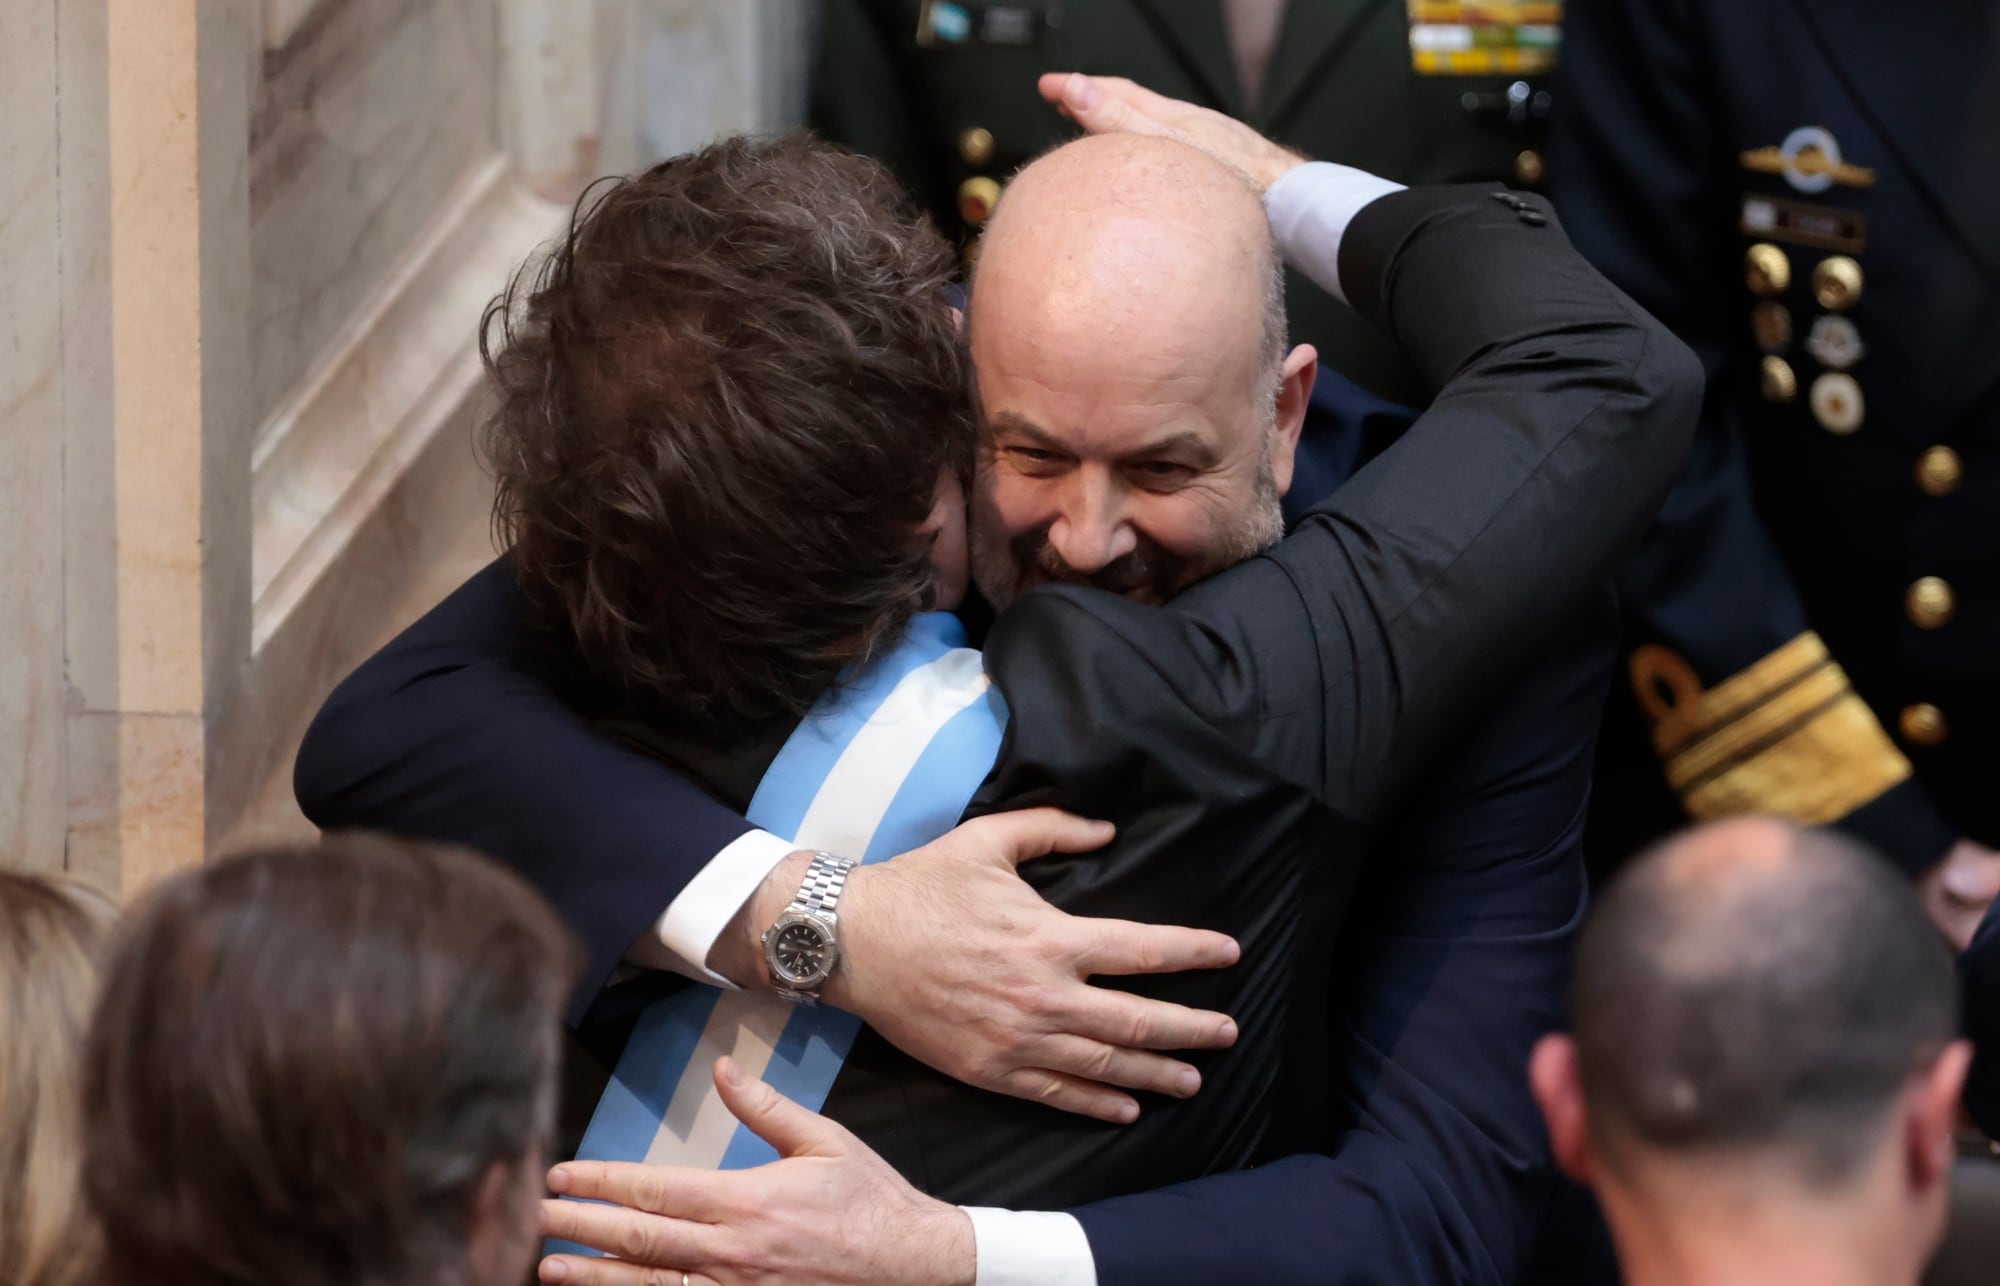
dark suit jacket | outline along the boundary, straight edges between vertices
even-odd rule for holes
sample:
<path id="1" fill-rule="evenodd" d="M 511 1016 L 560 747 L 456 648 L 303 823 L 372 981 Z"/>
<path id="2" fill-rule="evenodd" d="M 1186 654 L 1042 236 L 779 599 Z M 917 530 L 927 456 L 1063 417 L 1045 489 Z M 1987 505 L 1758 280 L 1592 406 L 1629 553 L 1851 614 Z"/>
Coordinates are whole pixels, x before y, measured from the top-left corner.
<path id="1" fill-rule="evenodd" d="M 1912 874 L 1937 861 L 1960 835 L 2000 844 L 2000 535 L 2000 230 L 2000 11 L 1989 0 L 1573 0 L 1566 11 L 1562 100 L 1551 143 L 1558 206 L 1581 251 L 1692 346 L 1708 371 L 1708 396 L 1689 469 L 1620 584 L 1635 648 L 1669 661 L 1615 694 L 1600 763 L 1594 850 L 1630 850 L 1693 815 L 1762 810 L 1840 825 L 1886 851 Z M 1802 193 L 1781 176 L 1745 164 L 1804 125 L 1823 128 L 1868 180 Z M 1836 253 L 1859 265 L 1862 293 L 1841 311 L 1866 350 L 1842 373 L 1809 336 L 1837 319 L 1815 298 L 1814 273 Z M 1815 383 L 1845 375 L 1862 391 L 1862 422 L 1845 434 L 1822 428 L 1811 407 Z M 1746 253 L 1761 242 L 1789 259 L 1790 283 L 1763 299 L 1746 280 Z M 1912 619 L 1909 594 L 1919 577 L 1943 577 L 1957 601 L 1948 621 Z M 1804 227 L 1746 228 L 1746 201 L 1812 215 Z M 1759 336 L 1752 309 L 1789 326 Z M 1791 376 L 1767 388 L 1763 368 L 1775 361 Z M 1650 737 L 1641 704 L 1667 716 Z M 1845 677 L 1816 657 L 1816 639 Z"/>
<path id="2" fill-rule="evenodd" d="M 2000 907 L 1989 911 L 1968 951 L 1960 959 L 1967 1033 L 1975 1043 L 1975 1059 L 1964 1098 L 1974 1120 L 1989 1137 L 2000 1139 Z"/>
<path id="3" fill-rule="evenodd" d="M 1246 964 L 1228 972 L 1157 980 L 1156 994 L 1238 1012 L 1246 1039 L 1210 1064 L 1206 1092 L 1192 1103 L 1159 1107 L 1123 1131 L 1065 1119 L 908 1072 L 899 1112 L 924 1154 L 918 1176 L 954 1196 L 1044 1203 L 1238 1165 L 1294 1144 L 1292 1110 L 1317 1096 L 1288 1095 L 1279 1075 L 1325 1052 L 1326 956 L 1337 911 L 1355 871 L 1354 842 L 1459 718 L 1481 703 L 1489 677 L 1518 667 L 1538 638 L 1634 535 L 1677 459 L 1693 413 L 1693 372 L 1684 352 L 1577 260 L 1539 213 L 1450 189 L 1394 195 L 1364 210 L 1342 244 L 1342 278 L 1355 302 L 1400 333 L 1444 390 L 1417 430 L 1306 519 L 1280 548 L 1201 585 L 1163 611 L 1071 589 L 1034 594 L 1002 617 L 988 643 L 988 666 L 1015 710 L 1007 748 L 975 807 L 1054 801 L 1121 822 L 1119 843 L 1097 858 L 1042 863 L 1031 877 L 1068 910 L 1216 925 L 1246 941 Z M 379 747 L 340 764 L 310 743 L 301 758 L 302 798 L 321 820 L 396 820 L 338 808 L 340 796 L 383 795 Z M 618 878 L 551 876 L 546 853 L 526 862 L 567 906 L 600 911 L 596 936 L 621 951 L 692 872 L 614 916 L 600 897 Z M 580 865 L 606 865 L 568 841 L 560 849 Z M 865 1076 L 871 1062 L 859 1045 L 850 1066 Z M 900 1142 L 881 1129 L 873 1137 L 893 1154 Z M 331 792 L 310 785 L 331 768 Z"/>
<path id="4" fill-rule="evenodd" d="M 979 231 L 961 216 L 960 187 L 971 179 L 1005 183 L 1021 165 L 1077 131 L 1036 93 L 1038 73 L 1059 70 L 1128 77 L 1157 92 L 1228 113 L 1312 157 L 1352 165 L 1410 185 L 1497 180 L 1536 183 L 1550 88 L 1545 73 L 1421 74 L 1413 70 L 1407 6 L 1399 0 L 1291 0 L 1256 102 L 1247 104 L 1233 64 L 1221 0 L 1016 0 L 1009 7 L 1052 13 L 1057 20 L 1020 45 L 978 41 L 917 43 L 921 0 L 829 0 L 811 90 L 810 124 L 823 136 L 885 161 L 947 234 L 970 241 Z M 1315 344 L 1330 365 L 1379 393 L 1417 405 L 1430 391 L 1389 338 L 1295 272 L 1288 277 L 1287 306 L 1294 339 Z M 989 154 L 968 156 L 962 140 L 973 129 L 990 136 Z M 1505 90 L 1519 80 L 1528 96 L 1511 105 Z"/>

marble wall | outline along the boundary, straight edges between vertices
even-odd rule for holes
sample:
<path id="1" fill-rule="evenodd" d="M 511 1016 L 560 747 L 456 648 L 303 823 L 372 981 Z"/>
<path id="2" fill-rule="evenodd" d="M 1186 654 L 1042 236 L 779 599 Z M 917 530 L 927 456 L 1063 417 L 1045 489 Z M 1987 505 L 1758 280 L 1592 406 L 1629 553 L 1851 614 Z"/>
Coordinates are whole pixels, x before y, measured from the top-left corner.
<path id="1" fill-rule="evenodd" d="M 785 128 L 801 109 L 810 0 L 243 0 L 10 0 L 0 14 L 0 540 L 0 864 L 69 870 L 124 893 L 236 842 L 306 833 L 288 792 L 290 757 L 309 714 L 346 669 L 488 557 L 487 486 L 469 449 L 481 388 L 473 339 L 480 305 L 558 228 L 580 186 L 603 170 L 630 170 L 729 130 Z"/>

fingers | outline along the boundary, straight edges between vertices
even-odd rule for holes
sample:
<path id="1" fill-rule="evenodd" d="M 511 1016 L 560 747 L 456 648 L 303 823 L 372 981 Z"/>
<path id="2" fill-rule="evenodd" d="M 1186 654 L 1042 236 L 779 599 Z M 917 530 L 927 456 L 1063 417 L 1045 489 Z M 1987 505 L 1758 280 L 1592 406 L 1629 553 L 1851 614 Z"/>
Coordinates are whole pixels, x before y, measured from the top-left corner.
<path id="1" fill-rule="evenodd" d="M 587 1201 L 607 1202 L 645 1214 L 706 1222 L 718 1221 L 725 1211 L 725 1189 L 732 1176 L 721 1172 L 635 1163 L 588 1161 L 569 1161 L 552 1168 L 548 1176 L 548 1189 L 559 1195 Z M 573 1202 L 551 1203 L 566 1209 L 580 1209 Z"/>
<path id="2" fill-rule="evenodd" d="M 1048 1037 L 1036 1047 L 1035 1058 L 1047 1070 L 1068 1073 L 1100 1084 L 1176 1098 L 1189 1098 L 1199 1091 L 1202 1082 L 1199 1071 L 1186 1063 L 1156 1053 L 1110 1045 L 1102 1041 L 1065 1034 Z"/>
<path id="3" fill-rule="evenodd" d="M 1186 1050 L 1230 1048 L 1239 1035 L 1235 1021 L 1227 1014 L 1202 1010 L 1095 987 L 1086 987 L 1073 1008 L 1062 1015 L 1061 1025 L 1068 1034 L 1133 1050 Z"/>
<path id="4" fill-rule="evenodd" d="M 809 1156 L 837 1156 L 852 1151 L 852 1135 L 839 1125 L 795 1103 L 764 1082 L 745 1076 L 734 1060 L 726 1056 L 716 1060 L 713 1076 L 722 1100 L 734 1116 L 759 1137 L 774 1147 L 782 1157 Z"/>
<path id="5" fill-rule="evenodd" d="M 1131 975 L 1167 973 L 1232 966 L 1240 957 L 1240 948 L 1233 938 L 1213 931 L 1168 925 L 1151 925 L 1105 918 L 1078 922 L 1089 931 L 1089 939 L 1076 961 L 1083 974 Z"/>
<path id="6" fill-rule="evenodd" d="M 538 1269 L 538 1279 L 553 1286 L 683 1286 L 682 1270 L 579 1256 L 564 1255 L 545 1258 Z M 720 1286 L 714 1279 L 689 1270 L 685 1275 L 686 1286 Z"/>
<path id="7" fill-rule="evenodd" d="M 1042 1103 L 1059 1110 L 1115 1124 L 1127 1124 L 1137 1119 L 1140 1106 L 1131 1096 L 1092 1081 L 1047 1069 L 1016 1069 L 988 1087 L 1015 1097 Z"/>
<path id="8" fill-rule="evenodd" d="M 633 1265 L 652 1266 L 713 1262 L 715 1230 L 705 1224 L 659 1216 L 618 1207 L 573 1201 L 549 1200 L 542 1202 L 541 1223 L 543 1235 L 573 1242 L 615 1256 Z"/>
<path id="9" fill-rule="evenodd" d="M 994 847 L 1015 865 L 1055 852 L 1075 853 L 1092 851 L 1103 846 L 1115 836 L 1116 830 L 1109 822 L 1086 819 L 1049 806 L 989 815 L 964 824 L 958 829 L 970 836 L 977 835 L 980 845 Z"/>
<path id="10" fill-rule="evenodd" d="M 1038 80 L 1038 91 L 1048 101 L 1060 107 L 1064 113 L 1092 134 L 1116 131 L 1154 135 L 1169 135 L 1175 131 L 1158 116 L 1158 104 L 1168 101 L 1121 78 L 1096 77 L 1075 73 L 1048 73 Z"/>

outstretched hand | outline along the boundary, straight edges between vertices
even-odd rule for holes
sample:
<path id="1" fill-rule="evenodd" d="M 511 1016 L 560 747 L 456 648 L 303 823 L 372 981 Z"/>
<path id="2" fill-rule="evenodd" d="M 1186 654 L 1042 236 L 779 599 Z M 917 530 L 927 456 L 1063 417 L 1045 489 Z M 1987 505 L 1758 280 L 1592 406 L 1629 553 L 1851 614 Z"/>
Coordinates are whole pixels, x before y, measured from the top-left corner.
<path id="1" fill-rule="evenodd" d="M 1080 73 L 1046 73 L 1039 78 L 1038 89 L 1042 97 L 1091 134 L 1128 133 L 1170 137 L 1194 147 L 1247 175 L 1261 193 L 1288 170 L 1306 162 L 1304 157 L 1261 136 L 1254 129 L 1222 113 L 1155 93 L 1125 78 L 1091 76 Z"/>
<path id="2" fill-rule="evenodd" d="M 549 1189 L 569 1199 L 543 1202 L 542 1233 L 600 1250 L 616 1259 L 554 1254 L 541 1261 L 539 1280 L 564 1286 L 681 1286 L 723 1286 L 780 1281 L 797 1286 L 972 1286 L 977 1255 L 970 1220 L 963 1210 L 921 1194 L 845 1128 L 790 1101 L 724 1057 L 714 1067 L 717 1090 L 733 1115 L 781 1154 L 777 1161 L 742 1171 L 708 1171 L 638 1164 L 574 1161 L 553 1167 Z"/>

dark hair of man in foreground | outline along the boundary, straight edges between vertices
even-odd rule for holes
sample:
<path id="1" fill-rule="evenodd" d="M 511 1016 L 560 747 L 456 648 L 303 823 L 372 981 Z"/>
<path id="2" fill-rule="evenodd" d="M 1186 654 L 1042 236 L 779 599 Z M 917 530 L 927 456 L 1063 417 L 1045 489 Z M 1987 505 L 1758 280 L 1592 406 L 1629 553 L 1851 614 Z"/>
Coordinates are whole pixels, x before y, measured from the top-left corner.
<path id="1" fill-rule="evenodd" d="M 929 546 L 919 535 L 945 474 L 970 479 L 974 444 L 966 357 L 948 292 L 956 262 L 948 246 L 879 164 L 805 137 L 765 141 L 734 138 L 586 192 L 567 236 L 537 269 L 526 269 L 485 314 L 481 347 L 500 402 L 481 439 L 498 484 L 494 512 L 520 584 L 552 624 L 568 626 L 585 661 L 643 710 L 682 730 L 725 735 L 749 721 L 801 714 L 849 667 L 898 637 L 912 615 L 937 603 Z"/>
<path id="2" fill-rule="evenodd" d="M 104 1228 L 109 1281 L 157 1286 L 510 1286 L 524 1277 L 533 1252 L 557 1082 L 559 1015 L 577 961 L 574 945 L 552 912 L 518 877 L 465 851 L 363 834 L 341 834 L 319 845 L 267 850 L 232 857 L 162 884 L 132 911 L 114 946 L 85 1050 L 86 1190 Z"/>

